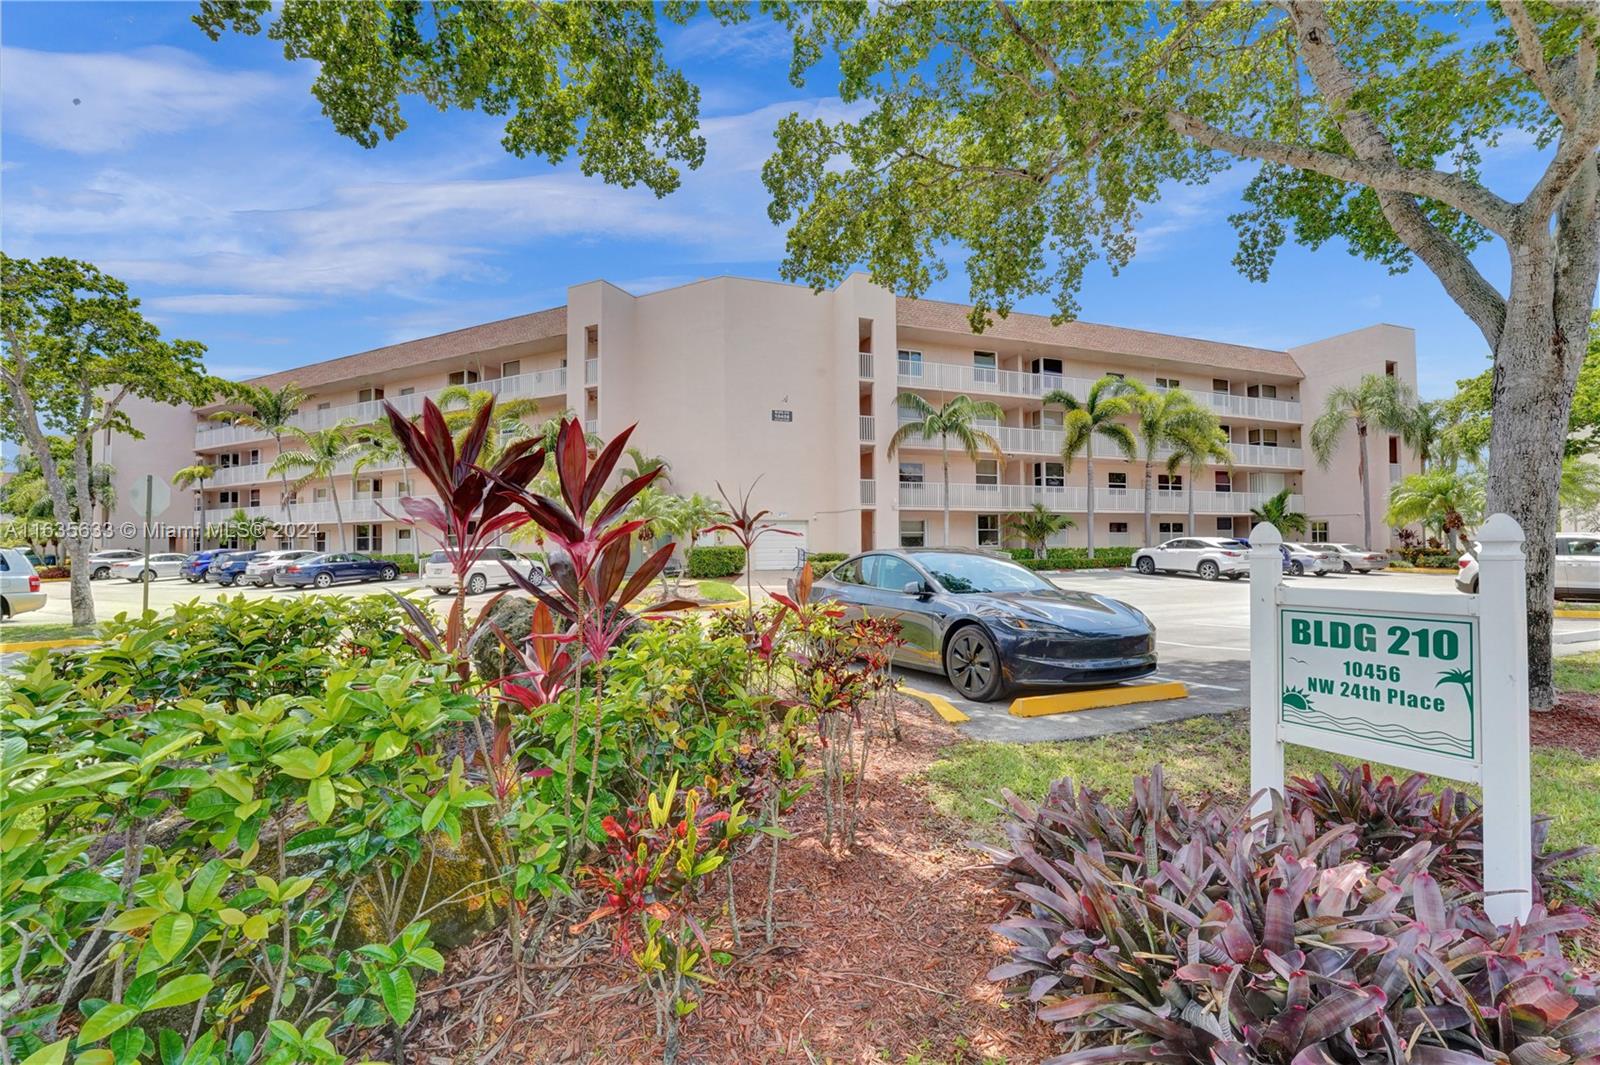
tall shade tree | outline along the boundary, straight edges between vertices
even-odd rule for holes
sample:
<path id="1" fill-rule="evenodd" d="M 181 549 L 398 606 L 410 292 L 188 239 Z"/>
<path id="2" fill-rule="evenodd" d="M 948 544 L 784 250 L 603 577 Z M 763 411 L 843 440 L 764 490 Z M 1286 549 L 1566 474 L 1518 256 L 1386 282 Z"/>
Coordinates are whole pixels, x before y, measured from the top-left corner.
<path id="1" fill-rule="evenodd" d="M 1307 527 L 1307 519 L 1304 513 L 1293 511 L 1290 507 L 1291 489 L 1286 488 L 1263 501 L 1261 505 L 1251 510 L 1252 524 L 1270 523 L 1282 533 L 1291 535 L 1304 533 Z"/>
<path id="2" fill-rule="evenodd" d="M 1069 516 L 1052 511 L 1043 502 L 1035 502 L 1029 510 L 1007 515 L 1005 519 L 1006 528 L 1024 541 L 1036 559 L 1043 559 L 1046 555 L 1048 538 L 1056 533 L 1076 526 L 1075 522 Z"/>
<path id="3" fill-rule="evenodd" d="M 1272 3 L 947 3 L 787 5 L 777 9 L 795 32 L 797 69 L 828 59 L 851 117 L 837 122 L 791 115 L 777 127 L 777 153 L 763 168 L 774 222 L 790 222 L 784 276 L 830 287 L 859 265 L 901 295 L 918 295 L 941 277 L 951 248 L 964 248 L 976 328 L 1030 296 L 1048 295 L 1060 316 L 1071 317 L 1086 265 L 1098 255 L 1115 271 L 1132 259 L 1141 212 L 1176 184 L 1198 184 L 1241 162 L 1252 170 L 1233 223 L 1240 237 L 1235 263 L 1250 279 L 1265 279 L 1285 239 L 1317 247 L 1334 240 L 1395 272 L 1423 264 L 1480 331 L 1495 358 L 1488 506 L 1516 517 L 1527 535 L 1530 678 L 1534 705 L 1551 704 L 1551 570 L 1559 463 L 1600 265 L 1600 81 L 1600 12 L 1593 3 L 1412 4 L 1294 0 Z M 1542 164 L 1528 183 L 1505 194 L 1488 188 L 1479 169 L 1486 152 L 1510 134 L 1540 147 Z M 1493 241 L 1505 254 L 1507 283 L 1500 289 L 1481 272 L 1471 253 Z"/>
<path id="4" fill-rule="evenodd" d="M 246 383 L 233 384 L 227 388 L 227 397 L 236 404 L 235 408 L 212 415 L 213 419 L 248 427 L 267 434 L 273 439 L 278 453 L 283 453 L 283 437 L 292 430 L 292 420 L 309 396 L 299 385 L 291 383 L 275 389 L 268 386 Z M 285 526 L 292 541 L 295 536 L 292 496 L 288 486 L 287 472 L 280 471 L 281 502 L 286 518 Z"/>
<path id="5" fill-rule="evenodd" d="M 1095 551 L 1095 496 L 1093 442 L 1097 437 L 1107 440 L 1130 461 L 1136 457 L 1137 444 L 1132 430 L 1119 420 L 1134 413 L 1133 389 L 1139 387 L 1121 378 L 1107 375 L 1092 383 L 1083 401 L 1067 390 L 1053 390 L 1042 397 L 1043 405 L 1062 407 L 1064 440 L 1061 455 L 1065 470 L 1069 473 L 1079 452 L 1084 454 L 1087 486 L 1086 527 L 1088 557 L 1093 558 Z"/>
<path id="6" fill-rule="evenodd" d="M 92 443 L 105 432 L 143 438 L 123 408 L 129 397 L 174 404 L 207 402 L 219 386 L 201 368 L 202 344 L 186 340 L 164 341 L 155 325 L 146 320 L 125 284 L 87 263 L 64 258 L 18 259 L 0 253 L 0 374 L 7 401 L 0 409 L 0 438 L 21 439 L 37 458 L 71 568 L 70 596 L 73 624 L 86 627 L 95 621 L 88 557 L 93 530 Z M 70 466 L 65 473 L 46 439 L 54 432 L 70 443 Z"/>
<path id="7" fill-rule="evenodd" d="M 1221 427 L 1220 421 L 1214 413 L 1201 409 L 1202 414 L 1175 434 L 1167 461 L 1168 474 L 1184 474 L 1187 510 L 1187 523 L 1185 527 L 1191 536 L 1195 533 L 1196 513 L 1194 492 L 1196 483 L 1208 465 L 1221 465 L 1231 469 L 1233 457 L 1228 436 Z"/>
<path id="8" fill-rule="evenodd" d="M 1413 405 L 1410 389 L 1396 378 L 1383 374 L 1367 374 L 1352 386 L 1338 386 L 1328 393 L 1323 410 L 1313 422 L 1309 436 L 1313 458 L 1326 469 L 1349 436 L 1349 428 L 1354 425 L 1358 454 L 1358 478 L 1361 488 L 1364 537 L 1362 546 L 1370 549 L 1373 543 L 1370 484 L 1369 432 L 1374 427 L 1393 433 L 1404 433 L 1413 420 Z"/>
<path id="9" fill-rule="evenodd" d="M 1154 470 L 1162 451 L 1176 446 L 1180 438 L 1187 433 L 1203 431 L 1206 426 L 1216 424 L 1212 413 L 1200 407 L 1189 392 L 1179 389 L 1151 390 L 1131 382 L 1127 393 L 1134 407 L 1135 419 L 1134 429 L 1143 463 L 1143 544 L 1152 545 L 1152 518 L 1154 507 Z"/>
<path id="10" fill-rule="evenodd" d="M 311 430 L 296 427 L 291 430 L 300 447 L 281 452 L 269 468 L 269 473 L 287 472 L 295 478 L 289 487 L 296 493 L 312 481 L 326 480 L 334 510 L 341 551 L 347 549 L 346 533 L 336 480 L 339 468 L 344 462 L 357 460 L 363 455 L 363 444 L 353 436 L 354 422 L 344 418 L 331 427 Z"/>
<path id="11" fill-rule="evenodd" d="M 1003 410 L 993 402 L 977 401 L 966 395 L 958 395 L 936 408 L 917 393 L 906 392 L 899 395 L 897 401 L 901 409 L 912 416 L 900 425 L 888 442 L 887 453 L 893 457 L 905 442 L 919 437 L 926 441 L 938 440 L 941 448 L 943 484 L 943 545 L 950 545 L 950 484 L 949 471 L 950 445 L 952 438 L 966 456 L 976 462 L 985 451 L 998 462 L 1003 462 L 1004 456 L 997 440 L 979 425 L 984 420 L 999 421 L 1003 416 Z"/>
<path id="12" fill-rule="evenodd" d="M 179 469 L 172 475 L 172 482 L 175 487 L 183 489 L 195 487 L 197 495 L 197 535 L 196 542 L 197 548 L 203 549 L 206 537 L 205 514 L 205 483 L 216 475 L 216 468 L 204 463 L 197 463 Z"/>
<path id="13" fill-rule="evenodd" d="M 1416 474 L 1409 475 L 1391 487 L 1385 522 L 1398 528 L 1413 523 L 1440 529 L 1444 533 L 1446 549 L 1457 550 L 1459 536 L 1467 529 L 1477 526 L 1484 518 L 1484 491 L 1481 478 L 1452 468 L 1439 467 Z"/>

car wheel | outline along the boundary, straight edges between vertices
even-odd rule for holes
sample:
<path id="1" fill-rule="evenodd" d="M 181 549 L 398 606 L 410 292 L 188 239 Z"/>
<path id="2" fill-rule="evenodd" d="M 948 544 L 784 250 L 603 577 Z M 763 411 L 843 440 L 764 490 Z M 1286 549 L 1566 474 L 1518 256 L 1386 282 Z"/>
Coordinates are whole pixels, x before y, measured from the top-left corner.
<path id="1" fill-rule="evenodd" d="M 1232 572 L 1226 575 L 1230 581 L 1238 581 L 1245 575 L 1241 572 Z"/>
<path id="2" fill-rule="evenodd" d="M 140 580 L 146 583 L 152 582 L 155 578 L 155 573 L 147 568 L 141 573 Z"/>
<path id="3" fill-rule="evenodd" d="M 383 568 L 380 572 L 380 580 L 387 582 L 395 580 L 398 576 L 398 572 L 397 568 L 391 565 Z"/>
<path id="4" fill-rule="evenodd" d="M 1298 561 L 1291 561 L 1289 571 L 1292 575 L 1299 576 L 1304 575 L 1304 567 L 1302 563 Z"/>
<path id="5" fill-rule="evenodd" d="M 325 589 L 331 586 L 333 582 L 331 574 L 325 573 L 321 573 L 316 575 L 313 582 L 316 587 Z"/>
<path id="6" fill-rule="evenodd" d="M 992 640 L 984 630 L 974 625 L 969 625 L 958 630 L 947 645 L 944 657 L 945 673 L 950 682 L 963 696 L 976 701 L 990 701 L 996 699 L 1003 691 L 1003 676 L 998 652 Z"/>
<path id="7" fill-rule="evenodd" d="M 1316 571 L 1314 575 L 1320 578 L 1327 576 L 1327 571 L 1320 569 Z"/>
<path id="8" fill-rule="evenodd" d="M 1197 567 L 1197 573 L 1202 580 L 1213 581 L 1217 579 L 1220 574 L 1220 569 L 1217 563 L 1211 560 L 1202 560 Z"/>
<path id="9" fill-rule="evenodd" d="M 106 566 L 102 566 L 93 570 L 91 574 L 91 580 L 100 580 L 109 578 L 111 574 L 110 568 Z"/>
<path id="10" fill-rule="evenodd" d="M 1342 564 L 1342 569 L 1344 573 L 1349 574 L 1353 572 L 1353 568 L 1350 562 L 1344 561 Z"/>
<path id="11" fill-rule="evenodd" d="M 447 587 L 433 587 L 433 591 L 438 595 L 448 595 L 451 590 Z"/>
<path id="12" fill-rule="evenodd" d="M 1140 556 L 1136 562 L 1136 568 L 1141 574 L 1148 575 L 1153 575 L 1156 571 L 1156 567 L 1153 558 L 1146 556 Z"/>
<path id="13" fill-rule="evenodd" d="M 11 608 L 8 600 L 0 596 L 0 617 L 7 618 L 11 617 Z"/>
<path id="14" fill-rule="evenodd" d="M 485 576 L 481 574 L 473 574 L 469 579 L 467 585 L 467 594 L 476 595 L 483 593 L 487 587 L 487 580 Z"/>

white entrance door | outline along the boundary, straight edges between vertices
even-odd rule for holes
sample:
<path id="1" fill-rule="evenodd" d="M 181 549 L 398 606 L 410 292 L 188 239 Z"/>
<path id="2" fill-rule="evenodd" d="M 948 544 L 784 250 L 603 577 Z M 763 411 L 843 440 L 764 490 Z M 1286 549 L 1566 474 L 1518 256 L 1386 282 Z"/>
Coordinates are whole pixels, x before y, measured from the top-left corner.
<path id="1" fill-rule="evenodd" d="M 778 531 L 769 532 L 756 541 L 752 553 L 752 559 L 755 570 L 793 570 L 798 564 L 799 550 L 807 548 L 808 523 L 804 521 L 792 522 L 773 522 L 774 530 L 789 530 L 799 535 L 784 535 Z"/>

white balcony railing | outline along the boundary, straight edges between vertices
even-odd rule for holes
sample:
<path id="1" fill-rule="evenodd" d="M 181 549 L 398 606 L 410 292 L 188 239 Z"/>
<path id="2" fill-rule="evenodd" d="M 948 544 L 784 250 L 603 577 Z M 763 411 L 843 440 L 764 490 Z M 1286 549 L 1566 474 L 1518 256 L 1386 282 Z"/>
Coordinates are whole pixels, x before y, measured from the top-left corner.
<path id="1" fill-rule="evenodd" d="M 1023 511 L 1038 502 L 1060 513 L 1081 514 L 1087 511 L 1088 489 L 1082 486 L 1057 487 L 1007 484 L 951 484 L 949 496 L 951 509 L 1003 512 Z M 1196 514 L 1245 514 L 1271 497 L 1271 493 L 1194 491 Z M 1094 501 L 1096 513 L 1143 513 L 1145 493 L 1137 489 L 1096 488 Z M 935 481 L 917 484 L 900 483 L 899 503 L 902 510 L 940 510 L 944 504 L 943 485 Z M 1182 514 L 1187 512 L 1189 502 L 1187 493 L 1181 490 L 1157 490 L 1152 493 L 1153 513 Z M 1302 497 L 1292 494 L 1289 505 L 1297 510 L 1303 508 Z"/>
<path id="2" fill-rule="evenodd" d="M 859 424 L 859 438 L 861 442 L 872 443 L 875 439 L 875 418 L 871 416 L 858 416 Z"/>
<path id="3" fill-rule="evenodd" d="M 345 524 L 395 521 L 390 515 L 405 516 L 398 496 L 385 496 L 380 499 L 370 497 L 362 498 L 340 498 L 337 515 L 332 500 L 303 501 L 293 505 L 293 521 L 296 525 L 309 524 L 333 525 L 341 515 Z M 207 524 L 216 524 L 226 521 L 241 509 L 248 518 L 259 518 L 278 523 L 288 523 L 289 516 L 281 503 L 268 506 L 246 506 L 213 508 L 206 510 L 204 519 Z"/>
<path id="4" fill-rule="evenodd" d="M 1082 399 L 1094 383 L 1092 379 L 973 367 L 965 364 L 902 360 L 897 361 L 897 383 L 901 387 L 976 394 L 1034 398 L 1042 398 L 1053 390 L 1064 390 Z M 1302 406 L 1296 401 L 1258 398 L 1196 390 L 1188 390 L 1201 405 L 1227 415 L 1300 423 Z"/>
<path id="5" fill-rule="evenodd" d="M 598 358 L 586 358 L 584 364 L 584 382 L 586 386 L 598 385 L 600 378 L 600 367 Z"/>
<path id="6" fill-rule="evenodd" d="M 564 394 L 566 390 L 566 368 L 557 368 L 473 383 L 465 386 L 468 390 L 489 392 L 500 398 L 531 398 Z M 383 400 L 348 404 L 317 410 L 302 410 L 289 420 L 289 425 L 308 430 L 327 428 L 347 419 L 359 424 L 367 424 L 383 416 Z M 195 449 L 203 450 L 269 439 L 271 434 L 247 426 L 218 424 L 196 427 Z M 425 398 L 437 399 L 446 387 L 386 398 L 388 403 L 407 416 L 420 414 Z"/>
<path id="7" fill-rule="evenodd" d="M 858 352 L 858 377 L 863 380 L 872 380 L 874 376 L 874 365 L 872 353 L 866 352 Z"/>
<path id="8" fill-rule="evenodd" d="M 1046 456 L 1059 459 L 1065 440 L 1064 433 L 1058 429 L 1040 429 L 982 424 L 981 428 L 992 436 L 1007 456 Z M 1230 445 L 1234 464 L 1289 469 L 1303 469 L 1303 451 L 1299 448 L 1234 443 Z M 1093 457 L 1097 459 L 1126 459 L 1125 454 L 1109 440 L 1096 436 L 1091 443 Z M 939 439 L 915 435 L 904 442 L 903 447 L 910 449 L 940 449 Z M 1174 450 L 1165 445 L 1158 448 L 1155 457 L 1164 461 Z M 1135 461 L 1142 461 L 1142 454 L 1136 454 Z"/>
<path id="9" fill-rule="evenodd" d="M 863 479 L 859 481 L 860 497 L 861 506 L 874 506 L 876 502 L 876 481 L 868 479 Z"/>

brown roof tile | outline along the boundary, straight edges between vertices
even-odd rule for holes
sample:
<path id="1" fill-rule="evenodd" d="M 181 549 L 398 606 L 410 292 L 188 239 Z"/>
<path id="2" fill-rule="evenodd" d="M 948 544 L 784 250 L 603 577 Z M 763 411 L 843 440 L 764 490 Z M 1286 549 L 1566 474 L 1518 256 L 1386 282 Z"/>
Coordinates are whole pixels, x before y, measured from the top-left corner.
<path id="1" fill-rule="evenodd" d="M 250 379 L 249 384 L 276 388 L 292 382 L 308 389 L 398 369 L 563 335 L 566 330 L 566 309 L 564 305 L 553 308 L 344 356 Z"/>
<path id="2" fill-rule="evenodd" d="M 1054 325 L 1047 316 L 1014 312 L 1004 319 L 996 318 L 982 336 L 1028 343 L 1049 344 L 1144 358 L 1170 360 L 1299 378 L 1304 374 L 1288 353 L 1278 351 L 1077 321 Z M 897 299 L 897 325 L 903 327 L 973 335 L 967 317 L 972 308 L 968 305 L 901 297 Z"/>

